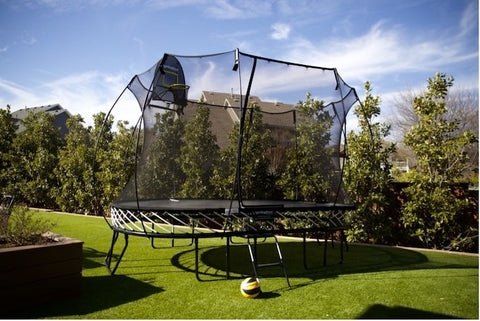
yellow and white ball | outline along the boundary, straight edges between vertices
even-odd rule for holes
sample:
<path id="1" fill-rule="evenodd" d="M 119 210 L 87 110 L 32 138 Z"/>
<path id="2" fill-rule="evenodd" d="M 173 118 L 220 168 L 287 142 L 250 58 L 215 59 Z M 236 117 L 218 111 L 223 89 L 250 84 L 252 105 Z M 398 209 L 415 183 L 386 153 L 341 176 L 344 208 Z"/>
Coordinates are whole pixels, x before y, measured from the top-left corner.
<path id="1" fill-rule="evenodd" d="M 243 296 L 247 298 L 254 298 L 258 296 L 261 292 L 260 283 L 258 279 L 253 277 L 249 277 L 242 281 L 241 285 L 240 290 Z"/>

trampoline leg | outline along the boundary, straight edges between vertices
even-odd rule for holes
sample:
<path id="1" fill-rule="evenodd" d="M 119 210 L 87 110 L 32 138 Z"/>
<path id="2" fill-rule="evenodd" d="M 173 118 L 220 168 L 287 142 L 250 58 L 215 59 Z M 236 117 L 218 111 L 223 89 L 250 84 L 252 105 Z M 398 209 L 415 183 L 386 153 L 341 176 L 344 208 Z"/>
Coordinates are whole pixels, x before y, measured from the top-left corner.
<path id="1" fill-rule="evenodd" d="M 340 263 L 343 264 L 344 257 L 343 246 L 345 243 L 345 248 L 347 252 L 348 250 L 348 244 L 346 240 L 346 236 L 345 235 L 344 230 L 341 230 L 341 236 L 340 234 L 341 242 L 340 246 L 341 244 L 340 252 L 341 258 Z"/>
<path id="2" fill-rule="evenodd" d="M 340 264 L 343 264 L 343 245 L 344 239 L 342 231 L 340 233 Z"/>
<path id="3" fill-rule="evenodd" d="M 326 266 L 327 255 L 328 241 L 328 232 L 325 232 L 324 249 L 323 265 Z"/>
<path id="4" fill-rule="evenodd" d="M 307 258 L 306 258 L 307 256 L 306 251 L 307 253 L 306 246 L 306 232 L 303 232 L 303 264 L 305 269 L 308 270 L 307 262 Z"/>
<path id="5" fill-rule="evenodd" d="M 348 253 L 349 249 L 349 248 L 345 233 L 344 234 L 344 230 L 341 231 L 342 235 L 343 239 L 344 237 L 345 249 Z"/>
<path id="6" fill-rule="evenodd" d="M 199 255 L 198 238 L 195 237 L 194 239 L 195 247 L 195 271 L 196 277 L 198 281 L 203 281 L 200 279 L 199 272 Z"/>
<path id="7" fill-rule="evenodd" d="M 171 246 L 174 247 L 175 247 L 175 239 L 174 235 L 175 233 L 175 228 L 176 227 L 172 226 L 172 235 Z M 194 237 L 192 237 L 191 242 L 186 246 L 191 246 L 194 242 Z M 194 233 L 194 226 L 192 226 L 192 236 Z"/>
<path id="8" fill-rule="evenodd" d="M 120 233 L 116 231 L 113 232 L 111 247 L 105 258 L 105 263 L 106 267 L 110 274 L 110 275 L 114 275 L 119 265 L 128 246 L 128 234 L 124 234 L 125 242 L 125 244 L 117 260 L 113 269 L 111 269 L 111 263 L 113 255 L 114 247 L 115 244 L 118 238 Z"/>
<path id="9" fill-rule="evenodd" d="M 325 231 L 325 238 L 323 242 L 324 251 L 323 252 L 323 266 L 327 266 L 327 259 L 328 239 L 329 235 L 332 235 L 329 231 Z M 306 241 L 306 233 L 303 233 L 303 261 L 304 267 L 306 270 L 310 269 L 307 265 L 307 258 Z M 343 245 L 345 241 L 344 235 L 342 235 L 342 237 L 340 245 L 340 251 L 341 259 L 340 263 L 343 263 Z M 320 247 L 322 246 L 320 238 L 317 238 L 317 243 Z"/>
<path id="10" fill-rule="evenodd" d="M 150 238 L 151 242 L 151 246 L 153 249 L 157 249 L 159 248 L 155 246 L 154 242 L 155 238 L 153 237 Z"/>
<path id="11" fill-rule="evenodd" d="M 105 258 L 105 264 L 109 272 L 110 273 L 111 273 L 110 266 L 113 253 L 113 248 L 118 238 L 119 234 L 119 232 L 115 231 L 113 231 L 113 234 L 110 248 Z"/>
<path id="12" fill-rule="evenodd" d="M 190 244 L 187 246 L 189 246 L 193 245 L 194 241 L 194 237 L 193 237 L 195 230 L 195 228 L 193 224 L 192 226 L 192 238 Z"/>
<path id="13" fill-rule="evenodd" d="M 192 241 L 195 245 L 195 275 L 197 280 L 200 281 L 204 281 L 200 278 L 199 267 L 199 238 L 197 237 L 192 237 Z M 226 260 L 226 278 L 228 279 L 230 278 L 229 267 L 230 266 L 229 257 L 230 253 L 229 248 L 230 239 L 228 236 L 227 238 Z"/>
<path id="14" fill-rule="evenodd" d="M 229 266 L 230 268 L 230 237 L 226 237 L 226 279 L 230 279 Z"/>

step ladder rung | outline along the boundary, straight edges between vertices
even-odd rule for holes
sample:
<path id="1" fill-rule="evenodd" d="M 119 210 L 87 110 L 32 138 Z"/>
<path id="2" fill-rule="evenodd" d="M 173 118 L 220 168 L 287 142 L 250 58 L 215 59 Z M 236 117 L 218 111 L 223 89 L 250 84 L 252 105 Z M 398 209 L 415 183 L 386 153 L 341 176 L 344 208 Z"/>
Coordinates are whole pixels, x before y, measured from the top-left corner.
<path id="1" fill-rule="evenodd" d="M 278 262 L 268 263 L 257 263 L 256 253 L 257 237 L 255 236 L 251 237 L 247 237 L 247 243 L 251 260 L 253 267 L 254 273 L 256 278 L 258 278 L 257 269 L 260 268 L 279 266 L 282 267 L 287 283 L 288 287 L 291 288 L 285 265 L 277 238 L 275 235 L 262 236 L 265 237 L 273 237 L 275 241 L 275 245 L 279 260 Z M 250 238 L 254 238 L 254 244 L 255 250 L 252 250 L 252 245 L 250 242 Z"/>
<path id="2" fill-rule="evenodd" d="M 279 266 L 283 266 L 283 263 L 281 262 L 275 262 L 271 263 L 266 263 L 256 264 L 257 269 L 258 268 L 269 267 Z"/>

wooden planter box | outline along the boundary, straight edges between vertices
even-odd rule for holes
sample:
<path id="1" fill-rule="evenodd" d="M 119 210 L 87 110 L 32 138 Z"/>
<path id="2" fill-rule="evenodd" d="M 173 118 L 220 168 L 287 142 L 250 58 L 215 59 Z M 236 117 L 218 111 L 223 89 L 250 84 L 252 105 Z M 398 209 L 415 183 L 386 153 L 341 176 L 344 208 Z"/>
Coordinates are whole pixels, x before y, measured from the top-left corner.
<path id="1" fill-rule="evenodd" d="M 40 304 L 56 299 L 79 295 L 81 291 L 82 253 L 83 242 L 66 237 L 56 236 L 55 241 L 40 245 L 25 246 L 0 249 L 0 299 L 1 313 L 29 306 Z"/>

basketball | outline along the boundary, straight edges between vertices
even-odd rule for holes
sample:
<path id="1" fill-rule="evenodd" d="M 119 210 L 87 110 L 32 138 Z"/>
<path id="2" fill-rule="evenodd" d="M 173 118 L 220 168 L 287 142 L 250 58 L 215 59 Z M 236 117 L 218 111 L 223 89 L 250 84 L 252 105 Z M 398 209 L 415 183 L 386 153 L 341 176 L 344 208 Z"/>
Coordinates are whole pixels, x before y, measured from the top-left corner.
<path id="1" fill-rule="evenodd" d="M 247 298 L 254 298 L 258 296 L 261 292 L 261 290 L 259 280 L 253 277 L 249 277 L 242 281 L 241 285 L 240 290 L 243 296 Z"/>

